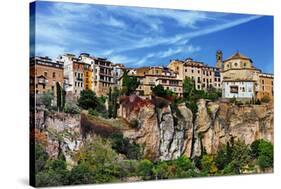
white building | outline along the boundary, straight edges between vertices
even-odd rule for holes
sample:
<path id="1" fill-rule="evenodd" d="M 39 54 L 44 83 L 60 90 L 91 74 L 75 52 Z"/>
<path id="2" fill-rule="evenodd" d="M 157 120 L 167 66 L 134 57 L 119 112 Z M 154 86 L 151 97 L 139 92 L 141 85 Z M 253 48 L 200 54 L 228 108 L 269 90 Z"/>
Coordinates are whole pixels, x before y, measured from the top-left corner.
<path id="1" fill-rule="evenodd" d="M 255 81 L 251 80 L 223 80 L 222 83 L 223 86 L 222 91 L 222 97 L 225 98 L 234 98 L 232 97 L 238 98 L 242 100 L 249 100 L 255 97 Z"/>

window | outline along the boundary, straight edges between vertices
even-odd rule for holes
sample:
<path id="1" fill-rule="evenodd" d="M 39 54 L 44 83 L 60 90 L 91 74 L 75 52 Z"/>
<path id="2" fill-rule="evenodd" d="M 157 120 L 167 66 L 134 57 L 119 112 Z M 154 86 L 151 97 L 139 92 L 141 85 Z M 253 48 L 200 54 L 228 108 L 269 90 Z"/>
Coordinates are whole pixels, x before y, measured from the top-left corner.
<path id="1" fill-rule="evenodd" d="M 43 89 L 45 89 L 45 85 L 43 85 Z"/>
<path id="2" fill-rule="evenodd" d="M 205 78 L 203 78 L 203 82 L 205 82 Z"/>
<path id="3" fill-rule="evenodd" d="M 197 80 L 198 83 L 202 82 L 200 81 L 200 77 L 198 77 Z"/>
<path id="4" fill-rule="evenodd" d="M 230 86 L 230 91 L 231 93 L 235 93 L 238 94 L 238 86 Z"/>
<path id="5" fill-rule="evenodd" d="M 244 67 L 246 67 L 246 65 L 248 64 L 244 63 Z"/>
<path id="6" fill-rule="evenodd" d="M 235 61 L 234 66 L 237 67 L 238 65 L 237 61 L 236 63 Z"/>
<path id="7" fill-rule="evenodd" d="M 51 87 L 52 91 L 54 91 L 54 86 Z"/>
<path id="8" fill-rule="evenodd" d="M 185 69 L 185 72 L 187 72 L 187 69 Z"/>
<path id="9" fill-rule="evenodd" d="M 194 72 L 193 68 L 192 70 L 191 70 L 193 74 Z"/>
<path id="10" fill-rule="evenodd" d="M 46 78 L 47 76 L 47 72 L 45 70 L 44 75 Z"/>
<path id="11" fill-rule="evenodd" d="M 197 88 L 200 89 L 200 85 L 197 85 Z"/>
<path id="12" fill-rule="evenodd" d="M 264 84 L 264 80 L 262 80 L 262 84 Z"/>
<path id="13" fill-rule="evenodd" d="M 198 74 L 200 74 L 200 70 L 198 70 Z"/>
<path id="14" fill-rule="evenodd" d="M 54 71 L 53 73 L 53 78 L 57 77 L 56 76 L 56 73 Z"/>
<path id="15" fill-rule="evenodd" d="M 74 73 L 75 77 L 77 76 L 77 72 Z"/>

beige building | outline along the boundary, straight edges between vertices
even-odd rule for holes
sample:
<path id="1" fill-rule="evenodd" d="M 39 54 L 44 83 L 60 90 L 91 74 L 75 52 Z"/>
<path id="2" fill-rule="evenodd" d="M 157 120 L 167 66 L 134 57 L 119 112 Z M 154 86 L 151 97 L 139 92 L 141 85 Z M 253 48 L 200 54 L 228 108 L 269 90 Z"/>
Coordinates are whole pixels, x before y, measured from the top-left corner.
<path id="1" fill-rule="evenodd" d="M 218 68 L 208 66 L 205 64 L 201 62 L 195 61 L 193 59 L 189 58 L 183 61 L 181 60 L 172 60 L 167 67 L 174 71 L 179 75 L 179 79 L 184 80 L 184 79 L 189 77 L 193 80 L 195 84 L 195 88 L 198 90 L 206 90 L 213 87 L 219 89 L 221 89 L 221 84 L 220 69 Z"/>
<path id="2" fill-rule="evenodd" d="M 264 96 L 268 96 L 271 99 L 273 99 L 274 95 L 274 78 L 273 74 L 261 73 L 259 76 L 259 82 L 258 86 L 259 86 L 257 93 L 257 97 L 258 99 L 262 99 Z"/>
<path id="3" fill-rule="evenodd" d="M 273 74 L 264 74 L 261 70 L 254 67 L 252 59 L 249 58 L 243 55 L 239 52 L 237 52 L 227 59 L 222 62 L 222 69 L 221 73 L 223 82 L 223 97 L 229 98 L 234 97 L 242 99 L 251 99 L 253 98 L 260 99 L 265 96 L 269 96 L 272 100 L 273 96 Z M 239 90 L 230 90 L 236 88 Z"/>
<path id="4" fill-rule="evenodd" d="M 178 97 L 179 96 L 182 96 L 183 91 L 182 86 L 182 81 L 175 72 L 170 69 L 166 67 L 155 66 L 153 67 L 145 67 L 133 69 L 130 69 L 128 73 L 130 75 L 134 75 L 139 79 L 140 83 L 139 87 L 136 90 L 140 96 L 150 96 L 152 93 L 152 88 L 160 84 L 166 89 L 170 90 L 176 93 Z"/>

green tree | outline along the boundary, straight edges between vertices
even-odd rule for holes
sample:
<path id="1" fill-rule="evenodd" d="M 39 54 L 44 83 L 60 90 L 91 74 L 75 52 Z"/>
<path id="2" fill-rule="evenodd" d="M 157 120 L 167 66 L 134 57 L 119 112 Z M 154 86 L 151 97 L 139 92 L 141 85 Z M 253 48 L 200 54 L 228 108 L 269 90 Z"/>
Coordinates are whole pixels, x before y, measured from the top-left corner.
<path id="1" fill-rule="evenodd" d="M 98 98 L 95 93 L 96 92 L 94 92 L 90 90 L 82 90 L 80 94 L 80 98 L 78 100 L 78 104 L 81 108 L 86 109 L 92 108 L 95 109 L 98 105 L 99 107 L 99 102 Z"/>
<path id="2" fill-rule="evenodd" d="M 37 173 L 43 170 L 49 157 L 47 153 L 44 149 L 41 144 L 36 143 L 35 146 L 35 172 Z"/>
<path id="3" fill-rule="evenodd" d="M 168 162 L 162 161 L 164 162 L 159 162 L 153 167 L 152 171 L 154 176 L 156 180 L 161 179 L 167 179 L 169 176 L 169 169 L 168 169 L 169 167 L 167 163 Z"/>
<path id="4" fill-rule="evenodd" d="M 68 185 L 69 183 L 69 178 L 70 174 L 68 170 L 66 168 L 66 162 L 62 160 L 49 160 L 46 165 L 44 170 L 36 174 L 36 186 L 40 187 L 45 186 L 51 186 Z"/>
<path id="5" fill-rule="evenodd" d="M 125 72 L 123 76 L 123 82 L 122 87 L 123 95 L 124 93 L 127 97 L 128 96 L 134 93 L 137 88 L 139 85 L 140 84 L 137 78 L 138 77 L 133 76 L 129 76 L 128 73 L 129 72 Z"/>
<path id="6" fill-rule="evenodd" d="M 138 168 L 138 175 L 142 176 L 144 180 L 148 180 L 152 178 L 153 172 L 152 173 L 153 168 L 153 164 L 150 160 L 146 159 L 142 160 L 141 160 L 139 165 Z"/>
<path id="7" fill-rule="evenodd" d="M 95 137 L 87 140 L 82 148 L 78 151 L 77 156 L 77 158 L 78 164 L 85 163 L 87 164 L 91 172 L 93 172 L 93 182 L 96 183 L 112 182 L 118 179 L 120 174 L 120 168 L 118 160 L 117 161 L 118 156 L 114 150 L 113 150 L 109 141 L 100 137 L 96 136 Z"/>
<path id="8" fill-rule="evenodd" d="M 203 156 L 201 160 L 201 165 L 203 169 L 202 171 L 207 174 L 211 174 L 212 175 L 217 174 L 215 173 L 219 170 L 218 169 L 216 165 L 214 160 L 214 156 L 212 155 L 207 154 L 203 155 Z"/>
<path id="9" fill-rule="evenodd" d="M 52 108 L 51 105 L 52 107 L 52 102 L 53 98 L 54 98 L 52 93 L 49 91 L 43 94 L 42 95 L 42 99 L 41 97 L 43 105 L 46 105 L 44 106 L 48 109 L 51 109 Z"/>
<path id="10" fill-rule="evenodd" d="M 64 107 L 64 112 L 66 113 L 75 114 L 79 114 L 80 112 L 80 108 L 74 103 L 69 103 L 67 102 Z"/>
<path id="11" fill-rule="evenodd" d="M 195 84 L 193 80 L 191 78 L 187 77 L 187 79 L 186 77 L 183 83 L 183 97 L 187 100 L 189 101 L 192 100 L 192 96 L 194 95 L 196 89 L 195 88 Z"/>
<path id="12" fill-rule="evenodd" d="M 104 104 L 105 102 L 105 98 L 103 96 L 99 97 L 96 96 L 95 92 L 94 92 L 90 90 L 83 90 L 82 92 L 81 90 L 80 98 L 78 100 L 78 105 L 82 108 L 87 110 L 91 108 L 94 110 L 96 110 L 99 114 L 100 115 L 104 117 L 107 117 L 107 112 Z"/>
<path id="13" fill-rule="evenodd" d="M 73 185 L 78 184 L 90 184 L 95 182 L 94 179 L 94 172 L 95 171 L 91 170 L 91 166 L 88 163 L 84 162 L 83 162 L 74 167 L 71 171 L 70 178 L 69 177 L 70 183 L 71 184 Z"/>
<path id="14" fill-rule="evenodd" d="M 261 169 L 263 170 L 267 168 L 272 168 L 273 166 L 273 155 L 274 157 L 273 150 L 273 145 L 269 142 L 263 139 L 262 139 L 254 141 L 251 145 L 251 153 L 252 157 L 257 158 L 257 162 Z"/>
<path id="15" fill-rule="evenodd" d="M 62 97 L 63 99 L 63 93 L 62 88 L 59 83 L 60 82 L 56 82 L 56 89 L 57 101 L 57 105 L 58 111 L 62 111 L 63 109 L 63 102 L 61 101 L 63 101 Z"/>

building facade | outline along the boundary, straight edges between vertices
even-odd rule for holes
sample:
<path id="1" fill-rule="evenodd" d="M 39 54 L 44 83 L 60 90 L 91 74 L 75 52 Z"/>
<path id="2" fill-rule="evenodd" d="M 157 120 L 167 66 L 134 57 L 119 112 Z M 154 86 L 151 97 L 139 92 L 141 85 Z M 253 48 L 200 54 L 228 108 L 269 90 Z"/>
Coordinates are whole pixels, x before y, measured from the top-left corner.
<path id="1" fill-rule="evenodd" d="M 96 58 L 95 57 L 94 62 L 93 77 L 94 75 L 93 82 L 93 89 L 95 93 L 99 96 L 106 96 L 109 92 L 109 88 L 113 88 L 114 86 L 114 82 L 113 65 L 111 62 L 104 58 Z"/>
<path id="2" fill-rule="evenodd" d="M 57 94 L 57 82 L 63 89 L 64 82 L 63 67 L 63 63 L 58 61 L 54 61 L 51 59 L 47 57 L 32 57 L 30 61 L 30 91 L 32 95 L 32 93 L 39 94 L 43 94 L 49 92 L 53 94 L 55 98 Z"/>
<path id="3" fill-rule="evenodd" d="M 191 78 L 194 82 L 196 90 L 207 90 L 211 88 L 221 89 L 221 79 L 220 70 L 219 68 L 211 67 L 201 62 L 195 61 L 191 58 L 187 58 L 187 59 L 183 61 L 181 60 L 173 60 L 169 63 L 168 67 L 179 75 L 179 79 L 183 80 L 186 78 Z"/>
<path id="4" fill-rule="evenodd" d="M 255 96 L 255 81 L 251 80 L 227 80 L 222 82 L 222 97 L 225 98 L 235 98 L 241 100 L 246 100 L 253 99 Z"/>
<path id="5" fill-rule="evenodd" d="M 133 75 L 137 77 L 140 83 L 140 84 L 136 90 L 139 95 L 142 96 L 148 96 L 152 95 L 152 88 L 160 84 L 162 85 L 164 89 L 173 91 L 177 96 L 182 96 L 183 92 L 182 80 L 181 80 L 175 72 L 170 69 L 166 67 L 156 66 L 153 67 L 145 67 L 133 69 L 129 70 L 128 75 Z"/>
<path id="6" fill-rule="evenodd" d="M 257 99 L 261 99 L 266 96 L 267 96 L 271 99 L 273 99 L 274 95 L 274 78 L 273 74 L 263 73 L 262 72 L 259 76 L 259 81 L 258 88 L 256 96 L 257 96 Z"/>

